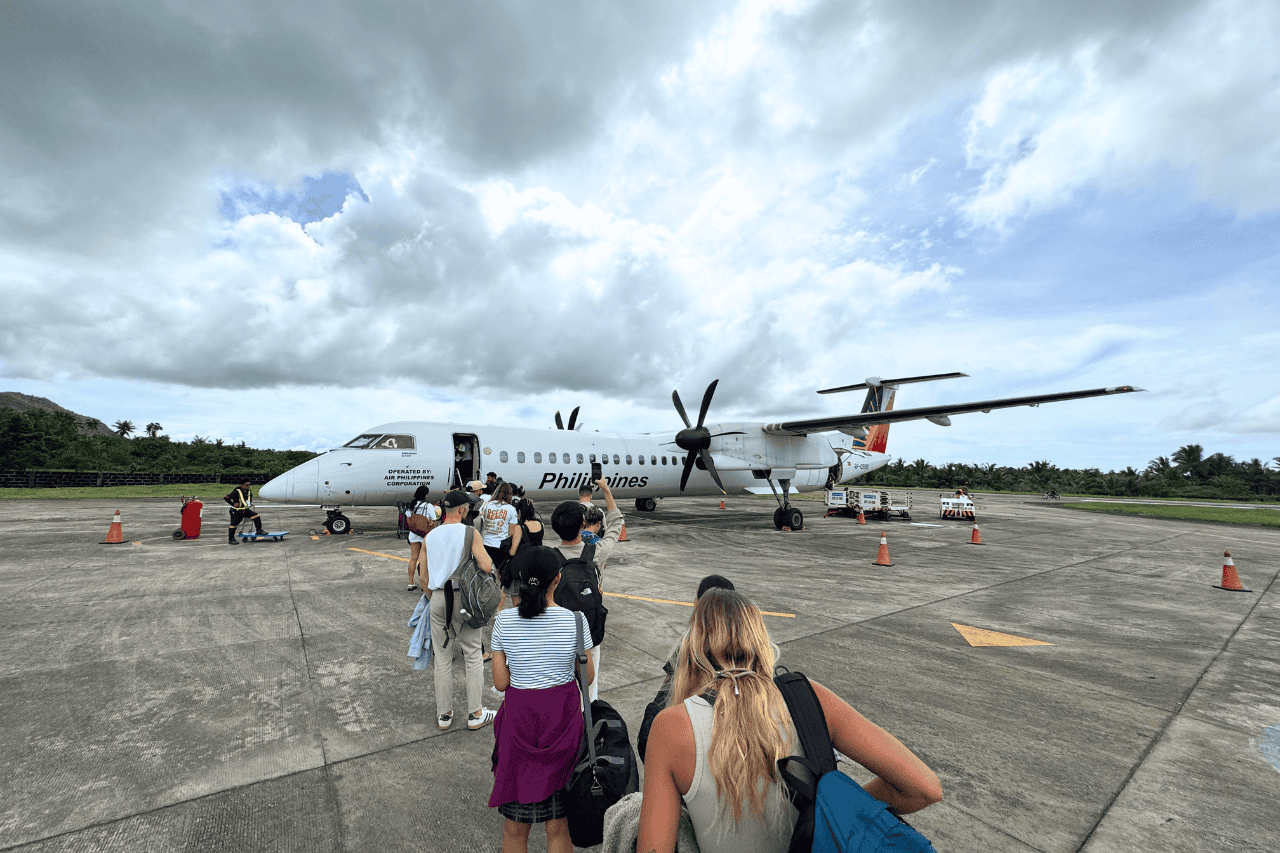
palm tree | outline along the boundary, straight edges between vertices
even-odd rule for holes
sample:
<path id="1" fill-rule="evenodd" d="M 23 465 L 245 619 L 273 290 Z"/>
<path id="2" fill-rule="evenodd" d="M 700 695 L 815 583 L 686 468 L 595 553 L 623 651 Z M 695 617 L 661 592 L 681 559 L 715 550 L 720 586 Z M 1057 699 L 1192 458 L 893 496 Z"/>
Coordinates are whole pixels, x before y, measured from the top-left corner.
<path id="1" fill-rule="evenodd" d="M 154 422 L 150 422 L 145 428 L 148 437 L 155 438 L 163 428 L 161 424 Z"/>
<path id="2" fill-rule="evenodd" d="M 119 420 L 113 424 L 115 432 L 122 437 L 127 437 L 136 430 L 132 421 L 126 420 Z"/>
<path id="3" fill-rule="evenodd" d="M 1202 479 L 1203 471 L 1203 446 L 1196 444 L 1191 444 L 1179 448 L 1173 455 L 1172 460 L 1185 475 L 1191 475 Z"/>

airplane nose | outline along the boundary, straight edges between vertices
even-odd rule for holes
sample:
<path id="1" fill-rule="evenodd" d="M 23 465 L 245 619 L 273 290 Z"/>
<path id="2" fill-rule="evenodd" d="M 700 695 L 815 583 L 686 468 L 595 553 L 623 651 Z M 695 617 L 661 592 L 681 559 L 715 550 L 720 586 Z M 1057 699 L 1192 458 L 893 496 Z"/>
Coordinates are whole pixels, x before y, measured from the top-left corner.
<path id="1" fill-rule="evenodd" d="M 260 488 L 259 493 L 259 497 L 264 500 L 283 500 L 287 499 L 289 492 L 289 481 L 291 477 L 291 471 L 274 478 Z"/>

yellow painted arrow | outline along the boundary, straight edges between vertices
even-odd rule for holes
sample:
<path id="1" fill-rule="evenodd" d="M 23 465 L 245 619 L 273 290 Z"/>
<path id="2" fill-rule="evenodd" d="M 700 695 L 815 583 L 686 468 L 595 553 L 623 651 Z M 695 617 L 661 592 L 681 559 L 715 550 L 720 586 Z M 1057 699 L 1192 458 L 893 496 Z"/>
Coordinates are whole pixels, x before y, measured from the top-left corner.
<path id="1" fill-rule="evenodd" d="M 1011 646 L 1045 646 L 1054 644 L 1019 636 L 955 623 L 950 623 L 962 635 L 971 646 L 976 647 Z"/>

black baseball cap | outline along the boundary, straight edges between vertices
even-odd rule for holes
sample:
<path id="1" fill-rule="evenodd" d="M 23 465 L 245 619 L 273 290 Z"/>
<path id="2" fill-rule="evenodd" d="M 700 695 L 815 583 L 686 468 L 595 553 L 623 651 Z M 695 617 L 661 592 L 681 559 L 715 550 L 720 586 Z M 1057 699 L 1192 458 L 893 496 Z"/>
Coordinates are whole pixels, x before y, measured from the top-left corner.
<path id="1" fill-rule="evenodd" d="M 444 498 L 442 502 L 443 507 L 448 508 L 453 508 L 471 504 L 475 502 L 474 498 L 464 492 L 457 490 L 451 490 Z"/>

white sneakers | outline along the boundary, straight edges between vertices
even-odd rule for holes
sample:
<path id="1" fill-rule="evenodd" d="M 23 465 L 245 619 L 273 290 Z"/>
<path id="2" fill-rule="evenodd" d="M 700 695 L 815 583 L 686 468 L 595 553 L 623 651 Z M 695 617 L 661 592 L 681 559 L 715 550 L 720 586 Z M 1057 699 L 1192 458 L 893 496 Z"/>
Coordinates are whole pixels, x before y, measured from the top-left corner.
<path id="1" fill-rule="evenodd" d="M 483 709 L 479 712 L 479 716 L 468 715 L 467 720 L 467 725 L 470 730 L 478 730 L 490 724 L 496 716 L 496 710 L 488 709 Z"/>

